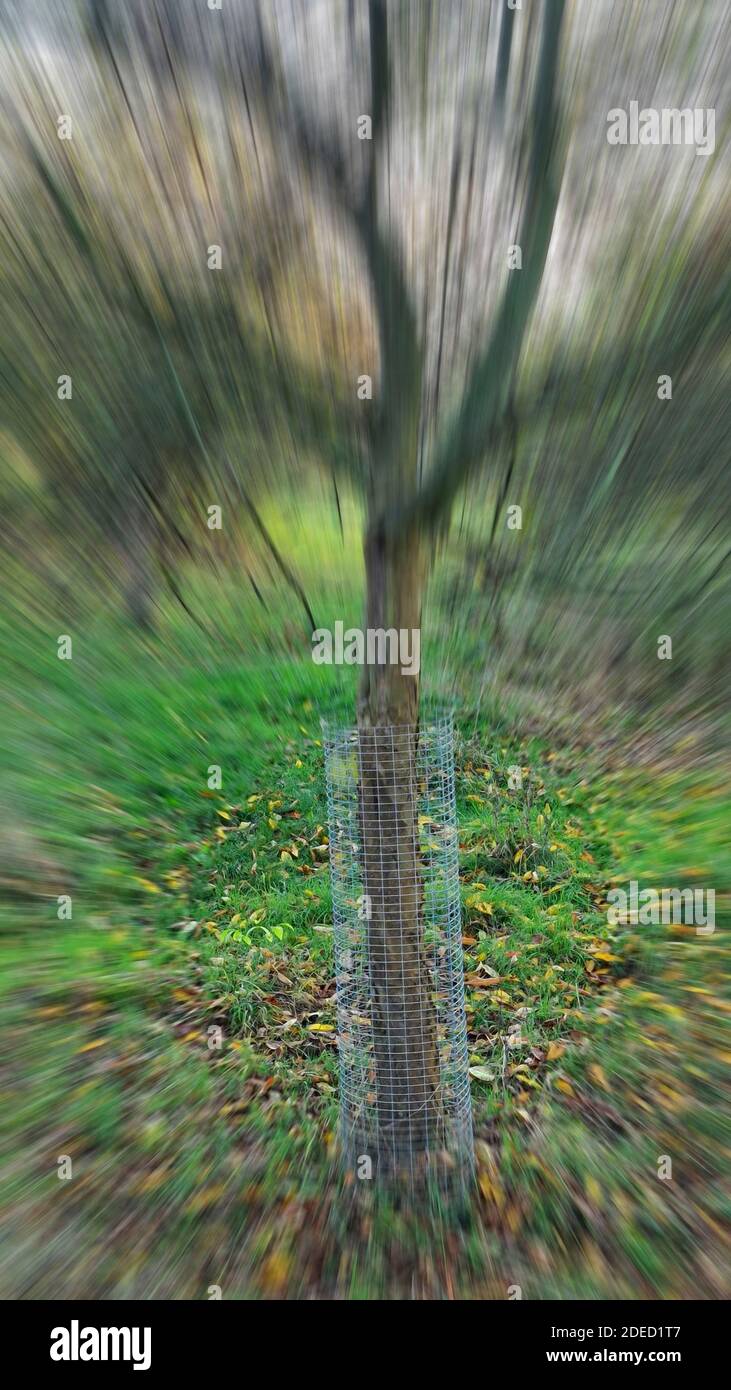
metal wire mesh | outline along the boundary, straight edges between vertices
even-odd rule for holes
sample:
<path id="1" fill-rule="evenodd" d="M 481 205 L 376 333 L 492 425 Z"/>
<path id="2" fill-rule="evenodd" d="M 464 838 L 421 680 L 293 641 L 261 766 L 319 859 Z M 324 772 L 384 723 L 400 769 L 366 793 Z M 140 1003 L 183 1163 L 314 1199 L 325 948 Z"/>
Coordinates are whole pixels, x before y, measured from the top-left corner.
<path id="1" fill-rule="evenodd" d="M 323 723 L 327 784 L 337 994 L 341 1135 L 345 1161 L 360 1176 L 447 1177 L 467 1172 L 473 1159 L 461 934 L 452 719 L 447 713 L 420 727 L 341 728 Z"/>

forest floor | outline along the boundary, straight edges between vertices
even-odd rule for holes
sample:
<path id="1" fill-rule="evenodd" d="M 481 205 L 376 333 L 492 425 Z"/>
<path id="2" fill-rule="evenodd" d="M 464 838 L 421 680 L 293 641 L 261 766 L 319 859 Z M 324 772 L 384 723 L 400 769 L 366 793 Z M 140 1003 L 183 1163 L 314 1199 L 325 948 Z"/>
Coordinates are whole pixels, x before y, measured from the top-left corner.
<path id="1" fill-rule="evenodd" d="M 720 1298 L 728 1295 L 723 1114 L 718 1101 L 729 1061 L 720 897 L 716 932 L 701 936 L 693 926 L 607 925 L 606 891 L 631 879 L 656 886 L 723 885 L 724 791 L 713 773 L 676 770 L 600 759 L 578 743 L 562 745 L 487 708 L 458 707 L 456 753 L 467 1011 L 478 1171 L 468 1207 L 459 1214 L 394 1204 L 338 1176 L 337 1065 L 326 810 L 319 713 L 349 706 L 312 663 L 255 654 L 243 664 L 213 642 L 201 660 L 198 636 L 172 658 L 151 639 L 133 638 L 122 662 L 118 630 L 98 623 L 69 664 L 24 649 L 28 689 L 12 712 L 11 912 L 2 969 L 4 1162 L 2 1295 L 13 1298 L 442 1298 Z M 57 920 L 57 899 L 72 896 L 73 918 Z M 523 767 L 523 789 L 509 789 L 507 768 Z M 206 786 L 209 766 L 222 767 L 221 791 Z"/>

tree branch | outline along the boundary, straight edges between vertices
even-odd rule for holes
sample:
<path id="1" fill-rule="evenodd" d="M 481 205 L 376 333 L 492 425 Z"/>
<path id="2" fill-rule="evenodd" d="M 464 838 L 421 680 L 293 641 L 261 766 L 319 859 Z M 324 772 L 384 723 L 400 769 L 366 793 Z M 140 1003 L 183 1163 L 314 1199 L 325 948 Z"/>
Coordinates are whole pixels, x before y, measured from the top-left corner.
<path id="1" fill-rule="evenodd" d="M 516 11 L 505 5 L 502 12 L 495 90 L 495 109 L 499 119 L 503 118 L 514 26 L 514 20 Z"/>
<path id="2" fill-rule="evenodd" d="M 285 96 L 287 135 L 304 166 L 317 172 L 352 216 L 355 212 L 355 203 L 348 183 L 346 161 L 334 135 L 323 128 L 310 114 L 305 112 L 285 83 L 281 65 L 265 32 L 261 11 L 257 9 L 256 46 L 256 59 L 253 80 L 259 102 L 271 122 L 284 115 L 276 103 L 277 94 Z M 248 106 L 249 96 L 243 71 L 242 84 Z"/>
<path id="3" fill-rule="evenodd" d="M 365 252 L 372 283 L 378 324 L 381 366 L 379 424 L 384 466 L 393 469 L 392 482 L 397 493 L 404 483 L 402 472 L 409 450 L 408 440 L 413 431 L 413 418 L 421 403 L 423 360 L 415 312 L 404 274 L 398 245 L 383 234 L 379 226 L 378 207 L 379 156 L 387 141 L 391 101 L 391 79 L 386 4 L 384 0 L 369 0 L 372 145 L 365 195 L 354 219 Z M 407 485 L 414 485 L 416 473 Z"/>
<path id="4" fill-rule="evenodd" d="M 530 161 L 525 211 L 520 238 L 524 268 L 512 272 L 487 346 L 476 363 L 458 411 L 449 423 L 425 486 L 396 513 L 382 517 L 382 529 L 388 535 L 411 523 L 433 526 L 439 519 L 472 469 L 484 455 L 487 441 L 499 430 L 516 371 L 524 336 L 540 287 L 553 228 L 560 187 L 561 160 L 556 82 L 564 0 L 545 0 L 540 60 L 532 115 L 533 147 Z"/>

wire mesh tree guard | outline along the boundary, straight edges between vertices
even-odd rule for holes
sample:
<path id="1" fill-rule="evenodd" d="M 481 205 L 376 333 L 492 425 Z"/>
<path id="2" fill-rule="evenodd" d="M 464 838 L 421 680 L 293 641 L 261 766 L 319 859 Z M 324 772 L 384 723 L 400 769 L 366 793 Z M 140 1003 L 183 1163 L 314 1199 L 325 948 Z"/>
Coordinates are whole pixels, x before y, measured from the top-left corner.
<path id="1" fill-rule="evenodd" d="M 473 1154 L 461 932 L 452 717 L 442 713 L 419 726 L 339 727 L 323 720 L 328 806 L 338 1024 L 341 1140 L 345 1162 L 360 1178 L 451 1181 L 458 1176 L 463 1182 L 471 1171 Z"/>

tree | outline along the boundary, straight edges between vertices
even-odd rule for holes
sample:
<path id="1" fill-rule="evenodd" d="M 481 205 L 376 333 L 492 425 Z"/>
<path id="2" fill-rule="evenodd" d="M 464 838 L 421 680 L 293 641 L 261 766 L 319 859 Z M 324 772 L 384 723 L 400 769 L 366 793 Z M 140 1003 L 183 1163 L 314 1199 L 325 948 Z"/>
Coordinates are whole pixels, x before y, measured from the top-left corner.
<path id="1" fill-rule="evenodd" d="M 492 329 L 475 363 L 462 398 L 440 427 L 431 468 L 421 473 L 425 347 L 398 243 L 383 230 L 380 202 L 381 166 L 387 154 L 393 107 L 392 57 L 387 0 L 368 0 L 371 136 L 363 186 L 353 191 L 342 149 L 331 132 L 317 125 L 287 86 L 258 14 L 255 65 L 250 79 L 285 145 L 293 145 L 303 166 L 320 180 L 356 235 L 368 268 L 380 350 L 378 401 L 369 435 L 365 489 L 367 498 L 364 546 L 366 581 L 365 627 L 368 631 L 420 629 L 424 585 L 438 530 L 446 524 L 453 499 L 469 475 L 488 461 L 506 427 L 524 335 L 541 284 L 558 198 L 562 163 L 556 84 L 564 0 L 545 0 L 530 128 L 530 144 L 521 235 L 522 269 L 510 277 Z M 424 952 L 415 763 L 419 735 L 420 677 L 385 662 L 364 665 L 357 710 L 361 739 L 361 829 L 364 887 L 370 907 L 369 952 L 380 1139 L 395 1161 L 404 1149 L 425 1150 L 437 1119 L 439 1075 L 435 1013 Z M 505 8 L 498 58 L 496 109 L 501 118 L 511 52 L 513 11 Z M 455 161 L 449 219 L 453 213 L 458 165 Z"/>

